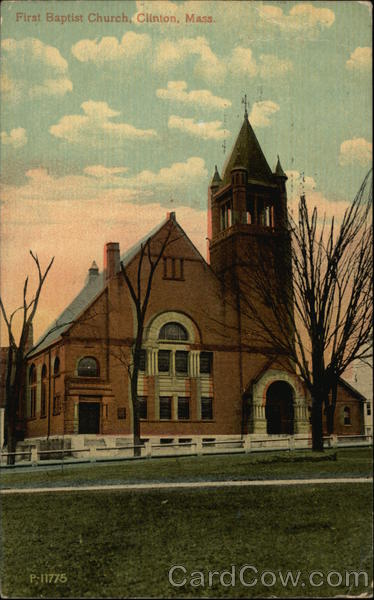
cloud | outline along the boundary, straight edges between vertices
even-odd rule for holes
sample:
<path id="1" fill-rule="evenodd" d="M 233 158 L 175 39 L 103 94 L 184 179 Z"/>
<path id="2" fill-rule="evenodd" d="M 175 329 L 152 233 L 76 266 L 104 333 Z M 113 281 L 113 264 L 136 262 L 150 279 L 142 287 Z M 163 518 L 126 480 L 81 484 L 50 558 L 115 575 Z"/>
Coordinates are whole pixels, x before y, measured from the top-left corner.
<path id="1" fill-rule="evenodd" d="M 84 173 L 99 178 L 110 178 L 116 175 L 121 174 L 129 170 L 127 167 L 113 167 L 109 168 L 102 165 L 92 165 L 84 168 Z"/>
<path id="2" fill-rule="evenodd" d="M 223 108 L 231 106 L 231 101 L 227 99 L 215 96 L 208 90 L 193 90 L 187 93 L 187 83 L 184 81 L 169 81 L 167 84 L 167 89 L 156 89 L 156 96 L 161 99 L 178 102 L 185 104 L 188 104 L 202 108 Z"/>
<path id="3" fill-rule="evenodd" d="M 261 54 L 258 60 L 255 59 L 251 49 L 242 47 L 239 46 L 233 49 L 231 57 L 228 62 L 228 67 L 231 73 L 241 76 L 246 75 L 250 77 L 258 76 L 264 79 L 277 76 L 281 76 L 293 69 L 293 64 L 290 60 L 281 59 L 275 55 L 267 54 Z"/>
<path id="4" fill-rule="evenodd" d="M 369 47 L 357 47 L 351 54 L 350 58 L 346 62 L 346 68 L 351 70 L 364 71 L 371 71 L 372 63 L 372 49 Z"/>
<path id="5" fill-rule="evenodd" d="M 130 187 L 151 187 L 170 188 L 170 190 L 181 188 L 185 188 L 187 192 L 189 187 L 206 182 L 208 175 L 204 160 L 199 157 L 190 157 L 185 163 L 174 163 L 169 167 L 161 168 L 157 173 L 148 170 L 144 170 L 134 177 L 130 178 L 123 178 Z"/>
<path id="6" fill-rule="evenodd" d="M 18 101 L 24 97 L 37 98 L 43 96 L 62 96 L 73 89 L 72 83 L 68 76 L 68 63 L 62 56 L 57 48 L 46 44 L 35 38 L 26 38 L 19 40 L 8 38 L 1 41 L 3 69 L 3 78 L 2 85 L 3 93 L 14 101 Z"/>
<path id="7" fill-rule="evenodd" d="M 125 140 L 132 139 L 148 139 L 157 135 L 156 131 L 152 129 L 139 129 L 127 123 L 117 123 L 109 120 L 120 115 L 120 112 L 111 109 L 106 102 L 96 102 L 91 100 L 82 103 L 81 106 L 85 115 L 67 115 L 61 118 L 59 122 L 49 128 L 50 133 L 55 136 L 71 143 L 84 144 L 90 144 L 94 143 L 99 145 L 122 144 Z"/>
<path id="8" fill-rule="evenodd" d="M 122 61 L 123 62 L 135 59 L 148 50 L 151 44 L 151 39 L 149 35 L 145 34 L 138 34 L 129 30 L 123 36 L 120 43 L 116 37 L 108 36 L 102 37 L 99 42 L 98 39 L 91 40 L 89 39 L 83 39 L 74 44 L 71 49 L 72 54 L 81 62 L 92 62 L 99 66 L 105 63 Z"/>
<path id="9" fill-rule="evenodd" d="M 28 139 L 27 136 L 26 131 L 23 127 L 19 127 L 11 130 L 9 134 L 6 132 L 1 132 L 1 142 L 2 144 L 11 146 L 16 149 L 21 147 L 27 144 Z"/>
<path id="10" fill-rule="evenodd" d="M 185 118 L 173 115 L 169 117 L 168 126 L 171 129 L 177 129 L 193 136 L 201 138 L 205 140 L 211 139 L 218 140 L 222 139 L 230 135 L 228 131 L 224 129 L 221 129 L 222 121 L 212 121 L 208 122 L 202 121 L 197 122 L 192 118 Z"/>
<path id="11" fill-rule="evenodd" d="M 223 61 L 218 58 L 211 49 L 209 43 L 205 37 L 198 37 L 194 38 L 182 38 L 176 41 L 165 39 L 160 42 L 155 49 L 155 56 L 153 62 L 153 67 L 157 72 L 165 73 L 180 65 L 191 56 L 198 57 L 194 69 L 194 74 L 208 81 L 215 82 L 223 80 L 226 74 L 226 66 Z"/>
<path id="12" fill-rule="evenodd" d="M 96 177 L 91 177 L 84 175 L 68 175 L 60 177 L 55 177 L 49 174 L 45 168 L 37 168 L 28 170 L 25 174 L 27 178 L 26 184 L 21 186 L 10 186 L 4 185 L 2 188 L 2 199 L 5 201 L 10 201 L 12 197 L 23 201 L 32 200 L 61 202 L 69 200 L 90 200 L 98 198 L 102 195 L 105 190 L 105 184 L 98 181 Z M 134 198 L 135 194 L 129 189 L 128 198 Z"/>
<path id="13" fill-rule="evenodd" d="M 370 164 L 372 159 L 372 143 L 362 138 L 355 138 L 341 142 L 339 160 L 340 165 L 345 166 L 355 164 L 365 166 Z"/>
<path id="14" fill-rule="evenodd" d="M 153 202 L 156 195 L 160 203 L 169 202 L 170 194 L 177 195 L 181 200 L 185 198 L 189 202 L 196 186 L 203 185 L 207 181 L 208 175 L 204 160 L 199 157 L 190 157 L 187 161 L 172 164 L 157 171 L 144 170 L 132 176 L 123 176 L 128 168 L 119 166 L 115 167 L 106 167 L 102 165 L 90 165 L 85 168 L 83 174 L 73 175 L 67 175 L 59 177 L 51 175 L 45 168 L 37 168 L 28 170 L 25 174 L 27 178 L 26 184 L 20 186 L 2 185 L 2 201 L 11 203 L 13 198 L 24 201 L 46 201 L 50 206 L 52 202 L 64 202 L 69 200 L 84 201 L 100 200 L 104 205 L 108 201 L 116 201 L 127 202 L 131 201 L 146 202 Z M 42 223 L 45 215 L 40 216 Z"/>
<path id="15" fill-rule="evenodd" d="M 307 33 L 317 32 L 325 28 L 331 27 L 335 20 L 335 14 L 330 8 L 318 8 L 314 5 L 305 3 L 298 3 L 291 8 L 288 15 L 284 13 L 281 7 L 270 5 L 262 5 L 257 8 L 259 16 L 269 24 L 279 27 L 282 31 L 297 31 Z"/>
<path id="16" fill-rule="evenodd" d="M 242 75 L 247 75 L 251 77 L 256 76 L 258 72 L 257 64 L 253 56 L 252 51 L 250 48 L 237 47 L 233 49 L 231 59 L 229 65 L 230 71 L 235 74 Z"/>
<path id="17" fill-rule="evenodd" d="M 268 22 L 285 30 L 296 31 L 308 30 L 326 27 L 331 27 L 335 20 L 335 14 L 330 8 L 317 8 L 312 4 L 303 4 L 299 3 L 292 7 L 288 15 L 283 12 L 283 9 L 278 6 L 267 5 L 261 6 L 257 9 L 260 16 Z"/>
<path id="18" fill-rule="evenodd" d="M 270 117 L 280 109 L 280 106 L 276 103 L 267 99 L 266 101 L 260 101 L 253 104 L 249 119 L 253 126 L 262 127 L 266 127 L 271 125 Z"/>

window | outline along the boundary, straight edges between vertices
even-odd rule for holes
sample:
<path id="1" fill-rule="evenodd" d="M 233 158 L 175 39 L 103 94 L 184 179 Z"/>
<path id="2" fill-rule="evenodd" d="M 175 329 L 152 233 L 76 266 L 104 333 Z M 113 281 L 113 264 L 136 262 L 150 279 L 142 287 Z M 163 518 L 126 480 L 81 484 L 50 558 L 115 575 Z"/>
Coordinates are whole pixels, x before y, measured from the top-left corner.
<path id="1" fill-rule="evenodd" d="M 41 390 L 41 405 L 40 416 L 41 418 L 46 417 L 46 411 L 47 389 L 47 368 L 45 364 L 44 364 L 42 368 L 41 379 L 42 377 Z"/>
<path id="2" fill-rule="evenodd" d="M 179 374 L 187 374 L 188 372 L 188 354 L 190 354 L 186 351 L 176 351 L 175 356 L 175 365 L 176 373 Z"/>
<path id="3" fill-rule="evenodd" d="M 36 414 L 36 403 L 37 381 L 37 377 L 36 368 L 34 364 L 32 364 L 30 368 L 29 374 L 30 396 L 30 418 L 35 418 Z"/>
<path id="4" fill-rule="evenodd" d="M 159 335 L 159 340 L 164 340 L 183 341 L 188 340 L 188 335 L 186 330 L 183 326 L 175 322 L 171 322 L 164 325 L 161 329 Z"/>
<path id="5" fill-rule="evenodd" d="M 178 397 L 178 419 L 183 420 L 188 420 L 190 417 L 190 399 L 187 397 Z"/>
<path id="6" fill-rule="evenodd" d="M 232 201 L 230 200 L 221 206 L 220 217 L 220 226 L 221 230 L 225 230 L 226 229 L 232 225 Z"/>
<path id="7" fill-rule="evenodd" d="M 179 258 L 164 257 L 163 262 L 163 268 L 164 266 L 163 275 L 164 279 L 183 280 L 184 278 L 184 260 Z"/>
<path id="8" fill-rule="evenodd" d="M 200 355 L 200 373 L 207 374 L 211 373 L 212 371 L 213 357 L 213 353 L 211 352 L 201 352 Z"/>
<path id="9" fill-rule="evenodd" d="M 212 420 L 213 418 L 213 408 L 212 404 L 213 404 L 212 398 L 206 397 L 202 397 L 201 400 L 201 415 L 203 420 Z"/>
<path id="10" fill-rule="evenodd" d="M 96 359 L 92 357 L 84 357 L 79 361 L 78 368 L 78 376 L 87 377 L 99 377 L 99 367 L 98 363 Z"/>
<path id="11" fill-rule="evenodd" d="M 170 397 L 160 397 L 160 420 L 171 420 L 171 412 L 172 398 Z"/>
<path id="12" fill-rule="evenodd" d="M 369 401 L 367 404 L 367 416 L 371 416 L 371 405 Z"/>
<path id="13" fill-rule="evenodd" d="M 141 396 L 138 397 L 139 409 L 139 418 L 142 419 L 147 419 L 147 397 Z"/>
<path id="14" fill-rule="evenodd" d="M 60 375 L 60 361 L 59 357 L 56 357 L 54 362 L 54 366 L 53 373 L 55 377 L 59 375 Z"/>
<path id="15" fill-rule="evenodd" d="M 161 438 L 160 440 L 160 444 L 172 444 L 174 440 L 172 439 L 174 438 Z"/>
<path id="16" fill-rule="evenodd" d="M 59 394 L 55 394 L 53 398 L 53 415 L 57 415 L 60 414 L 61 410 L 61 399 Z"/>
<path id="17" fill-rule="evenodd" d="M 272 226 L 272 217 L 271 208 L 270 206 L 266 206 L 265 209 L 265 226 L 270 227 Z"/>
<path id="18" fill-rule="evenodd" d="M 124 407 L 120 407 L 118 408 L 117 409 L 117 418 L 120 419 L 126 419 L 126 408 Z"/>
<path id="19" fill-rule="evenodd" d="M 142 349 L 140 352 L 139 365 L 139 371 L 144 372 L 146 371 L 146 350 Z"/>
<path id="20" fill-rule="evenodd" d="M 254 202 L 252 197 L 248 197 L 246 203 L 246 223 L 251 225 L 254 221 Z"/>
<path id="21" fill-rule="evenodd" d="M 161 372 L 166 372 L 168 373 L 170 369 L 170 351 L 168 350 L 159 350 L 158 353 L 158 371 Z"/>
<path id="22" fill-rule="evenodd" d="M 178 441 L 179 444 L 191 444 L 192 442 L 192 438 L 179 438 Z"/>
<path id="23" fill-rule="evenodd" d="M 351 425 L 350 407 L 345 407 L 343 412 L 344 418 L 344 425 Z"/>

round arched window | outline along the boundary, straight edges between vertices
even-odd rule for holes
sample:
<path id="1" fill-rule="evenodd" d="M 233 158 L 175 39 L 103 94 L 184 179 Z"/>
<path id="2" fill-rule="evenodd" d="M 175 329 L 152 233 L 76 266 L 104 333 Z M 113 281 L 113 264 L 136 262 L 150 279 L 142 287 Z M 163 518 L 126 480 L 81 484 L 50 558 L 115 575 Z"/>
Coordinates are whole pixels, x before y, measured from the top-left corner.
<path id="1" fill-rule="evenodd" d="M 99 377 L 99 365 L 96 359 L 92 357 L 84 357 L 79 361 L 78 368 L 78 376 L 91 377 Z"/>
<path id="2" fill-rule="evenodd" d="M 182 341 L 188 340 L 188 335 L 186 329 L 180 324 L 176 322 L 171 322 L 164 325 L 161 329 L 159 335 L 159 340 L 163 340 Z"/>

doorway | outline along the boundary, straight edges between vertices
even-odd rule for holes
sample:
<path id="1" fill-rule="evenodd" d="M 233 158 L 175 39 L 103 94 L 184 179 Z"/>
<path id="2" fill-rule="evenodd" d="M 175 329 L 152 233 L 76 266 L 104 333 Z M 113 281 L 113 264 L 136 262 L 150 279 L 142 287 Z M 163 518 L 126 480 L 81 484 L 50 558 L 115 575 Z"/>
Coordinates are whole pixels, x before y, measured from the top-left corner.
<path id="1" fill-rule="evenodd" d="M 294 432 L 294 419 L 293 396 L 293 389 L 289 384 L 283 381 L 278 381 L 271 384 L 268 389 L 266 395 L 266 401 L 265 414 L 267 422 L 267 434 L 285 434 L 292 435 Z"/>
<path id="2" fill-rule="evenodd" d="M 100 433 L 100 402 L 79 402 L 79 434 L 96 434 Z"/>

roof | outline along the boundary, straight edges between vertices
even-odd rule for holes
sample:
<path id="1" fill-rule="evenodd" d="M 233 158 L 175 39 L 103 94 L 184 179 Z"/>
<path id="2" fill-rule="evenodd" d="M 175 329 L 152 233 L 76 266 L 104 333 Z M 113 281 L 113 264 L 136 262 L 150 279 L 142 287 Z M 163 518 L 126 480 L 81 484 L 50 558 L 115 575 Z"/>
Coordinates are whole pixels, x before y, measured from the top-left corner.
<path id="1" fill-rule="evenodd" d="M 228 185 L 231 181 L 231 170 L 235 167 L 239 156 L 241 164 L 247 171 L 249 179 L 258 181 L 264 184 L 275 184 L 274 177 L 263 153 L 259 143 L 248 119 L 247 113 L 245 113 L 244 120 L 232 151 L 224 167 L 223 176 L 223 185 Z"/>
<path id="2" fill-rule="evenodd" d="M 356 389 L 346 381 L 344 379 L 340 378 L 339 379 L 339 385 L 341 385 L 347 389 L 350 393 L 358 399 L 364 402 L 368 399 L 364 396 Z"/>
<path id="3" fill-rule="evenodd" d="M 103 290 L 105 282 L 103 273 L 99 273 L 99 269 L 94 261 L 89 270 L 85 285 L 79 293 L 69 305 L 59 316 L 46 330 L 32 348 L 28 354 L 29 357 L 46 348 L 60 338 L 61 334 L 67 330 L 88 307 Z M 123 254 L 120 259 L 124 266 L 128 265 L 140 250 L 142 245 L 149 239 L 153 237 L 171 220 L 180 231 L 184 235 L 203 262 L 207 264 L 205 260 L 186 234 L 180 225 L 176 222 L 175 213 L 172 212 L 160 223 L 144 236 L 134 245 Z"/>
<path id="4" fill-rule="evenodd" d="M 44 349 L 59 338 L 88 306 L 103 289 L 103 274 L 97 269 L 91 267 L 84 286 L 80 292 L 68 306 L 50 326 L 46 330 L 32 348 L 28 354 L 30 356 Z"/>

